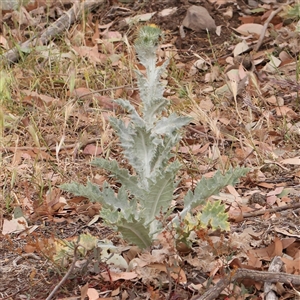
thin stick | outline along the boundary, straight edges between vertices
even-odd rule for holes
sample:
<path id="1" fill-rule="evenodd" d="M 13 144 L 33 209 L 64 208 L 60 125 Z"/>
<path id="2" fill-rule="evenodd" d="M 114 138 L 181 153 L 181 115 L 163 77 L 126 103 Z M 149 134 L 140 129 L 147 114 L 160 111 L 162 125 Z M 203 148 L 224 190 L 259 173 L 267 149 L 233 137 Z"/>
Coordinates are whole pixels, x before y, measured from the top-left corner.
<path id="1" fill-rule="evenodd" d="M 238 269 L 235 273 L 232 270 L 233 276 L 229 275 L 224 278 L 202 295 L 195 296 L 190 300 L 210 300 L 217 299 L 220 294 L 230 283 L 235 281 L 239 279 L 251 279 L 260 282 L 267 282 L 278 283 L 278 282 L 286 284 L 300 285 L 300 275 L 293 275 L 281 272 L 276 272 L 256 271 L 245 269 Z"/>
<path id="2" fill-rule="evenodd" d="M 73 261 L 67 272 L 61 280 L 55 287 L 50 294 L 46 299 L 47 300 L 51 300 L 54 295 L 67 279 L 72 272 L 75 266 L 75 264 L 77 260 L 77 250 L 80 245 L 78 244 L 77 244 L 74 249 L 74 256 Z"/>
<path id="3" fill-rule="evenodd" d="M 294 209 L 300 208 L 300 203 L 294 203 L 296 204 L 288 205 L 287 205 L 279 207 L 263 210 L 255 211 L 253 212 L 243 213 L 243 217 L 246 218 L 258 216 L 263 215 L 266 213 L 274 213 L 285 210 L 291 209 L 295 210 Z"/>
<path id="4" fill-rule="evenodd" d="M 265 36 L 267 28 L 269 24 L 276 14 L 277 14 L 282 10 L 284 6 L 292 4 L 295 1 L 293 0 L 291 1 L 290 1 L 281 6 L 271 13 L 268 18 L 264 24 L 263 29 L 260 36 L 256 46 L 254 47 L 254 51 L 257 52 L 261 46 L 263 42 L 263 40 Z"/>

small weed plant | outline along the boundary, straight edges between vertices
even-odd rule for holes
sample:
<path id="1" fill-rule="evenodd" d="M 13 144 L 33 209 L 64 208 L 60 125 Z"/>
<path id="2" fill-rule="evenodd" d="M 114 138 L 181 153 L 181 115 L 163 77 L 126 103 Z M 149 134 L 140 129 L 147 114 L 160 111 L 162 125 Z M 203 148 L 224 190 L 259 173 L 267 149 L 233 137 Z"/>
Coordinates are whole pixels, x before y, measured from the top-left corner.
<path id="1" fill-rule="evenodd" d="M 170 206 L 174 197 L 173 193 L 177 185 L 176 176 L 181 164 L 172 156 L 172 149 L 177 145 L 181 138 L 181 129 L 192 120 L 188 117 L 179 116 L 175 113 L 167 115 L 168 100 L 163 97 L 164 87 L 160 80 L 161 76 L 165 71 L 169 61 L 165 61 L 161 66 L 156 66 L 156 53 L 161 35 L 161 31 L 158 27 L 144 26 L 140 30 L 135 43 L 135 47 L 139 61 L 146 68 L 146 76 L 141 71 L 136 70 L 138 86 L 142 103 L 142 108 L 140 114 L 128 100 L 120 99 L 115 102 L 121 106 L 130 114 L 131 120 L 127 126 L 123 120 L 113 117 L 109 118 L 111 125 L 118 135 L 124 156 L 134 173 L 130 173 L 127 169 L 120 167 L 117 161 L 97 158 L 92 161 L 93 165 L 109 171 L 121 185 L 117 194 L 106 181 L 100 190 L 98 185 L 88 182 L 86 186 L 75 182 L 61 185 L 61 189 L 79 196 L 85 196 L 91 200 L 102 204 L 101 215 L 107 224 L 115 227 L 122 235 L 125 240 L 138 246 L 142 249 L 150 246 L 157 235 L 164 230 L 165 226 L 178 226 L 188 213 L 196 206 L 203 205 L 202 213 L 197 215 L 197 225 L 200 221 L 203 227 L 220 228 L 224 230 L 229 230 L 228 216 L 224 211 L 224 206 L 218 201 L 212 203 L 207 201 L 208 197 L 217 193 L 225 186 L 237 184 L 239 178 L 247 173 L 247 168 L 231 168 L 223 175 L 219 170 L 212 178 L 200 180 L 193 191 L 188 191 L 184 199 L 184 209 L 167 224 L 160 216 L 170 217 Z"/>

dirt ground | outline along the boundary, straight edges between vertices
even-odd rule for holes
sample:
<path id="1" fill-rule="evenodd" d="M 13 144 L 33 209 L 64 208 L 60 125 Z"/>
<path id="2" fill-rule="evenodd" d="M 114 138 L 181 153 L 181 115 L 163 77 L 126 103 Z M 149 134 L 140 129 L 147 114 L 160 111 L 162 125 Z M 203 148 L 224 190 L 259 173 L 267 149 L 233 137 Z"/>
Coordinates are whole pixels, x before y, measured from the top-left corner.
<path id="1" fill-rule="evenodd" d="M 71 261 L 63 267 L 55 265 L 51 259 L 53 252 L 52 245 L 48 240 L 52 238 L 71 239 L 81 234 L 88 233 L 101 239 L 109 239 L 116 245 L 126 246 L 117 233 L 103 225 L 100 220 L 89 226 L 87 225 L 100 207 L 95 204 L 91 205 L 90 201 L 78 197 L 73 199 L 63 213 L 51 216 L 44 216 L 32 214 L 29 224 L 38 226 L 32 233 L 1 235 L 0 244 L 0 300 L 9 299 L 45 299 L 60 281 L 69 268 Z M 208 36 L 206 32 L 199 33 L 186 29 L 186 37 L 182 39 L 179 33 L 179 27 L 186 14 L 187 8 L 193 4 L 188 1 L 169 0 L 161 1 L 152 0 L 144 3 L 133 2 L 128 4 L 120 4 L 121 7 L 131 9 L 127 10 L 117 9 L 107 3 L 90 15 L 94 23 L 97 19 L 100 24 L 114 23 L 111 29 L 127 34 L 132 44 L 135 37 L 134 33 L 129 27 L 121 25 L 124 17 L 130 16 L 134 13 L 139 14 L 160 11 L 167 8 L 178 7 L 176 13 L 170 17 L 162 18 L 155 16 L 150 21 L 163 29 L 165 36 L 165 43 L 171 43 L 175 45 L 178 53 L 180 62 L 184 65 L 183 69 L 187 73 L 195 59 L 195 53 L 205 55 L 210 58 L 212 62 L 222 64 L 232 52 L 232 28 L 237 28 L 241 23 L 239 18 L 247 8 L 245 1 L 238 0 L 235 4 L 231 3 L 218 7 L 206 1 L 200 1 L 206 8 L 215 21 L 217 26 L 222 25 L 222 35 L 212 33 Z M 154 292 L 152 287 L 144 284 L 139 281 L 104 281 L 100 279 L 98 274 L 107 270 L 107 266 L 103 262 L 98 262 L 97 268 L 89 266 L 88 271 L 78 268 L 68 279 L 56 294 L 54 299 L 82 299 L 80 295 L 81 288 L 88 282 L 90 287 L 102 291 L 104 298 L 111 291 L 119 290 L 119 295 L 107 299 L 165 299 L 170 288 L 169 284 L 161 282 L 160 292 Z M 260 239 L 266 238 L 265 245 L 272 235 L 281 235 L 274 229 L 279 228 L 293 232 L 299 236 L 300 224 L 300 213 L 297 209 L 284 214 L 272 223 L 267 219 L 262 219 L 258 216 L 251 218 L 250 223 L 238 223 L 232 226 L 232 231 L 241 232 L 247 227 L 255 228 L 257 232 L 264 232 Z M 287 187 L 292 187 L 299 192 L 299 177 L 295 175 L 296 169 L 279 168 L 275 164 L 263 173 L 269 175 L 265 182 L 271 184 L 284 181 Z M 90 175 L 90 170 L 86 166 L 90 159 L 83 155 L 78 157 L 77 163 L 71 172 L 64 175 L 66 181 L 74 176 L 83 182 Z M 172 292 L 168 294 L 170 300 L 191 299 L 193 292 L 185 286 L 175 284 L 171 288 Z M 192 282 L 196 284 L 207 278 L 207 274 L 203 274 L 200 270 L 195 271 L 191 265 L 185 263 L 188 284 Z M 184 140 L 192 145 L 198 139 L 203 139 L 208 142 L 214 140 L 207 136 L 200 135 L 194 130 L 197 126 L 193 129 L 188 129 Z M 202 88 L 206 86 L 204 74 L 198 73 L 193 78 L 193 82 L 199 84 L 196 92 L 201 93 Z M 38 204 L 38 191 L 31 187 L 27 187 L 28 191 L 22 189 L 26 189 L 24 184 L 15 194 L 24 194 L 34 192 Z M 229 20 L 224 18 L 223 13 L 229 5 L 233 7 L 233 17 Z M 242 185 L 236 189 L 243 192 L 248 188 L 254 188 L 250 181 Z M 297 192 L 290 196 L 293 203 L 299 202 Z M 238 129 L 233 125 L 223 129 L 231 133 Z M 182 79 L 182 85 L 188 85 L 190 78 L 185 75 Z M 230 148 L 235 142 L 227 140 L 224 144 L 224 148 Z M 234 249 L 228 242 L 228 253 L 233 253 Z M 90 261 L 95 260 L 94 253 L 88 253 Z M 252 299 L 260 299 L 254 290 Z M 216 81 L 214 88 L 218 88 L 221 82 Z M 4 209 L 2 218 L 9 217 Z M 285 87 L 278 87 L 281 91 L 285 94 Z M 30 252 L 31 247 L 40 251 Z M 111 155 L 118 156 L 117 150 Z M 235 299 L 223 297 L 217 299 Z M 268 49 L 268 44 L 262 47 Z M 260 201 L 266 201 L 264 197 Z"/>

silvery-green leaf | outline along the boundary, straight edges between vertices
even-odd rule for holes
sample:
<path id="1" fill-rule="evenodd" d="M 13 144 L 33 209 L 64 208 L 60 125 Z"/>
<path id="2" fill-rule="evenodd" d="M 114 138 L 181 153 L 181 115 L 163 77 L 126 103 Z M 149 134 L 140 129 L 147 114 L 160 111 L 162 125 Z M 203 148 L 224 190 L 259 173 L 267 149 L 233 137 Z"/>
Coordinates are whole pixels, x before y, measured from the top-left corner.
<path id="1" fill-rule="evenodd" d="M 116 103 L 123 107 L 123 108 L 131 114 L 131 119 L 133 123 L 141 127 L 144 126 L 145 126 L 145 122 L 140 116 L 137 112 L 135 108 L 128 100 L 119 99 L 114 101 Z"/>
<path id="2" fill-rule="evenodd" d="M 144 220 L 136 221 L 138 220 L 132 219 L 132 221 L 128 221 L 127 219 L 122 219 L 118 222 L 117 226 L 118 230 L 126 240 L 137 246 L 141 249 L 144 249 L 150 247 L 152 243 L 152 235 L 151 237 L 149 226 L 146 226 Z"/>
<path id="3" fill-rule="evenodd" d="M 166 212 L 170 205 L 173 198 L 173 193 L 176 186 L 174 181 L 176 172 L 177 172 L 180 166 L 179 161 L 174 161 L 176 162 L 171 163 L 164 173 L 153 182 L 149 183 L 149 189 L 142 199 L 141 198 L 141 203 L 144 208 L 145 220 L 148 223 L 152 222 L 156 216 L 158 216 L 162 213 Z"/>
<path id="4" fill-rule="evenodd" d="M 192 119 L 193 118 L 187 117 L 179 117 L 177 114 L 173 113 L 168 117 L 166 119 L 165 117 L 158 121 L 154 129 L 153 128 L 153 133 L 164 135 L 165 134 L 169 136 L 176 134 L 176 132 L 184 126 L 190 123 Z"/>
<path id="5" fill-rule="evenodd" d="M 121 168 L 120 168 L 116 160 L 109 161 L 102 158 L 95 158 L 92 162 L 91 164 L 100 168 L 102 168 L 112 173 L 122 185 L 124 188 L 128 190 L 132 194 L 137 196 L 138 197 L 142 196 L 143 192 L 141 188 L 138 184 L 138 179 L 136 176 L 132 176 L 127 169 Z"/>
<path id="6" fill-rule="evenodd" d="M 75 182 L 70 183 L 66 183 L 59 186 L 61 189 L 67 192 L 73 193 L 74 195 L 79 196 L 85 197 L 89 199 L 94 202 L 98 202 L 103 203 L 103 197 L 102 193 L 99 188 L 99 186 L 88 181 L 86 186 Z"/>
<path id="7" fill-rule="evenodd" d="M 223 176 L 219 170 L 215 174 L 212 178 L 206 178 L 204 177 L 198 182 L 194 192 L 189 191 L 186 195 L 184 199 L 184 204 L 185 208 L 182 214 L 186 213 L 190 209 L 200 205 L 203 205 L 210 196 L 215 195 L 223 188 L 229 185 L 234 185 L 238 182 L 239 178 L 245 175 L 249 170 L 246 168 L 242 168 L 238 167 L 234 169 L 229 169 Z"/>

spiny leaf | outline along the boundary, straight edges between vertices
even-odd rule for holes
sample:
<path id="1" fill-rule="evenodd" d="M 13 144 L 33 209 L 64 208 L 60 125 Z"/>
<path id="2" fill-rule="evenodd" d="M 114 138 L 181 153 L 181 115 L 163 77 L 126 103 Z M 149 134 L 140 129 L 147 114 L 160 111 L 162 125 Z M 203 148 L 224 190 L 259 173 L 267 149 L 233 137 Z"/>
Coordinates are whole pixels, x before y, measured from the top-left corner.
<path id="1" fill-rule="evenodd" d="M 143 26 L 140 30 L 138 36 L 138 37 L 135 42 L 135 46 L 139 60 L 145 66 L 149 66 L 149 60 L 153 60 L 155 64 L 156 58 L 156 51 L 158 44 L 159 39 L 162 33 L 160 29 L 156 27 L 156 28 L 149 26 Z"/>
<path id="2" fill-rule="evenodd" d="M 134 128 L 130 123 L 127 127 L 123 121 L 116 118 L 111 117 L 110 119 L 110 123 L 113 128 L 117 133 L 120 139 L 121 145 L 123 148 L 124 149 L 131 148 L 133 143 L 133 139 L 135 135 L 135 130 Z"/>
<path id="3" fill-rule="evenodd" d="M 105 203 L 102 203 L 103 207 L 108 207 L 115 210 L 119 210 L 120 209 L 125 210 L 129 208 L 130 208 L 130 203 L 128 198 L 128 194 L 124 187 L 119 188 L 119 193 L 115 194 L 115 191 L 109 186 L 107 182 L 104 182 L 103 185 L 102 192 Z"/>
<path id="4" fill-rule="evenodd" d="M 74 195 L 79 196 L 85 197 L 94 202 L 98 202 L 103 203 L 103 197 L 102 193 L 99 188 L 99 186 L 88 181 L 86 186 L 83 185 L 75 182 L 70 183 L 66 183 L 59 186 L 61 189 L 67 192 L 73 193 Z"/>
<path id="5" fill-rule="evenodd" d="M 150 183 L 149 190 L 144 196 L 141 200 L 142 207 L 146 210 L 144 211 L 145 219 L 146 223 L 152 222 L 156 216 L 159 216 L 160 212 L 164 213 L 169 207 L 173 198 L 173 194 L 175 187 L 175 183 L 174 181 L 176 172 L 179 169 L 180 165 L 177 160 L 170 165 L 168 170 L 165 171 L 160 177 L 156 178 L 155 182 Z"/>
<path id="6" fill-rule="evenodd" d="M 241 177 L 250 171 L 246 168 L 242 168 L 238 167 L 234 169 L 229 169 L 223 176 L 219 170 L 215 174 L 212 178 L 203 178 L 198 182 L 193 194 L 190 190 L 185 196 L 184 201 L 185 207 L 193 208 L 200 205 L 203 205 L 207 199 L 211 196 L 216 194 L 224 187 L 228 185 L 235 185 Z"/>
<path id="7" fill-rule="evenodd" d="M 160 28 L 155 26 L 144 26 L 140 28 L 138 35 L 138 37 L 135 42 L 135 45 L 138 46 L 142 47 L 143 49 L 147 49 L 153 47 L 151 46 L 157 47 L 158 42 L 160 37 L 161 37 L 162 32 Z"/>
<path id="8" fill-rule="evenodd" d="M 192 119 L 193 118 L 185 117 L 179 117 L 177 114 L 173 113 L 167 118 L 163 118 L 159 121 L 157 123 L 154 129 L 153 128 L 153 133 L 164 135 L 165 134 L 169 136 L 173 136 L 175 131 L 177 131 L 189 123 Z"/>
<path id="9" fill-rule="evenodd" d="M 230 227 L 229 225 L 228 218 L 228 214 L 224 212 L 225 210 L 225 206 L 220 202 L 222 201 L 217 201 L 213 202 L 207 202 L 207 203 L 203 209 L 200 218 L 201 223 L 206 227 L 210 224 L 214 230 L 215 229 L 220 228 L 220 229 L 228 231 Z"/>
<path id="10" fill-rule="evenodd" d="M 145 226 L 144 220 L 135 221 L 137 220 L 133 219 L 131 222 L 126 219 L 121 219 L 116 225 L 118 229 L 118 230 L 126 240 L 138 246 L 140 249 L 144 249 L 150 247 L 152 243 L 152 235 L 151 237 L 149 226 Z"/>
<path id="11" fill-rule="evenodd" d="M 138 187 L 138 179 L 136 176 L 132 176 L 127 169 L 121 168 L 119 166 L 116 160 L 109 161 L 101 158 L 95 158 L 91 163 L 91 164 L 100 168 L 102 168 L 112 173 L 122 185 L 125 188 L 132 194 L 138 197 L 142 197 L 143 191 L 139 185 Z"/>
<path id="12" fill-rule="evenodd" d="M 180 139 L 180 134 L 178 133 L 172 136 L 168 137 L 166 136 L 162 144 L 157 145 L 157 150 L 155 155 L 152 161 L 151 168 L 151 178 L 155 178 L 160 175 L 162 174 L 170 159 L 173 156 L 171 151 L 172 149 L 177 143 Z"/>
<path id="13" fill-rule="evenodd" d="M 113 101 L 123 107 L 125 110 L 131 114 L 131 119 L 133 123 L 141 127 L 144 126 L 145 126 L 145 122 L 140 116 L 137 112 L 134 106 L 127 100 L 122 99 L 118 99 L 118 100 Z"/>
<path id="14" fill-rule="evenodd" d="M 138 83 L 138 86 L 140 91 L 140 95 L 143 102 L 143 118 L 147 124 L 153 125 L 156 120 L 158 114 L 160 114 L 165 108 L 169 102 L 166 98 L 163 97 L 164 87 L 157 80 L 154 88 L 150 85 L 153 80 L 155 82 L 154 78 L 151 82 L 146 78 L 144 77 L 140 71 L 136 71 Z"/>

